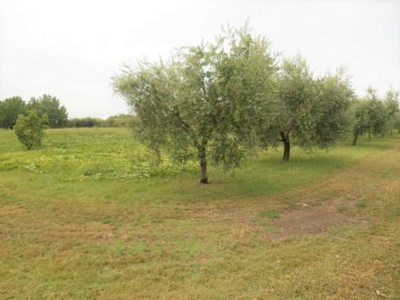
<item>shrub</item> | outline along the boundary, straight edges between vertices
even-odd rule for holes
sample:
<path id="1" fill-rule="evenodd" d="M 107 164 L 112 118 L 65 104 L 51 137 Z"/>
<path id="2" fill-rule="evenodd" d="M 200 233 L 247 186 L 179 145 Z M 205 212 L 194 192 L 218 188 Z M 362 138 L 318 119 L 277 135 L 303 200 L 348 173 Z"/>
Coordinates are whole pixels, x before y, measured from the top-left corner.
<path id="1" fill-rule="evenodd" d="M 37 114 L 36 110 L 33 109 L 29 111 L 28 116 L 20 115 L 18 116 L 14 130 L 17 136 L 20 141 L 29 151 L 32 147 L 37 146 L 41 146 L 41 142 L 44 135 L 44 132 L 46 128 L 47 114 L 41 117 Z"/>

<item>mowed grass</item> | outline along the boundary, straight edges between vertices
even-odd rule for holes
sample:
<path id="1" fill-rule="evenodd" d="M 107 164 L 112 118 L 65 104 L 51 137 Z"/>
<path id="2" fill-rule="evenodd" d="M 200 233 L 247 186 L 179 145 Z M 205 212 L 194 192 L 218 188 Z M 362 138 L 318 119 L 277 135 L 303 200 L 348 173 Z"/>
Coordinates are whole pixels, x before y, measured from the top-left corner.
<path id="1" fill-rule="evenodd" d="M 11 131 L 0 131 L 0 299 L 400 299 L 400 135 L 383 138 L 362 139 L 358 147 L 350 147 L 348 141 L 328 152 L 305 153 L 294 147 L 291 162 L 281 162 L 281 149 L 271 150 L 247 161 L 242 169 L 226 173 L 215 167 L 210 168 L 211 185 L 199 185 L 196 163 L 180 167 L 164 157 L 161 165 L 157 166 L 151 152 L 134 140 L 127 129 L 49 129 L 41 149 L 25 152 Z M 271 228 L 270 221 L 281 216 L 285 211 L 339 202 L 338 211 L 361 220 L 358 224 L 340 226 L 318 235 L 309 234 L 276 238 L 279 228 Z"/>

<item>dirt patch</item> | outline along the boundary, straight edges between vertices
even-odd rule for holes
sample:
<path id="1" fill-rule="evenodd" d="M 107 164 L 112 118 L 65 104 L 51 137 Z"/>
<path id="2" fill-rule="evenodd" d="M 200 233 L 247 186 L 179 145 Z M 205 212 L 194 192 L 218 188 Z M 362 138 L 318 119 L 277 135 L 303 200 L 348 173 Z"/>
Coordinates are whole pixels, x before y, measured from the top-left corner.
<path id="1" fill-rule="evenodd" d="M 283 212 L 280 218 L 273 219 L 270 224 L 272 227 L 277 229 L 275 233 L 271 233 L 271 236 L 279 238 L 293 235 L 312 234 L 317 234 L 325 232 L 336 227 L 345 225 L 366 224 L 367 222 L 354 212 L 355 206 L 353 201 L 344 204 L 342 201 L 333 201 L 333 202 L 319 206 L 309 206 L 303 203 L 301 208 L 288 210 Z"/>

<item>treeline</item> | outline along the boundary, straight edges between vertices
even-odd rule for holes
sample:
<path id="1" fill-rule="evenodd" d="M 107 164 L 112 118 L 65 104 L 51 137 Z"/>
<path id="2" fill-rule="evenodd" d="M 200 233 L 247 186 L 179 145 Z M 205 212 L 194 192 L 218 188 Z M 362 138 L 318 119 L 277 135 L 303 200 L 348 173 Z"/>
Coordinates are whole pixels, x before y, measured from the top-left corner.
<path id="1" fill-rule="evenodd" d="M 360 135 L 367 133 L 370 141 L 372 136 L 382 136 L 396 128 L 398 133 L 400 133 L 399 95 L 399 91 L 389 90 L 383 99 L 379 97 L 376 90 L 370 87 L 367 90 L 365 97 L 355 99 L 351 108 L 352 124 L 353 146 L 355 146 Z"/>
<path id="2" fill-rule="evenodd" d="M 106 119 L 88 117 L 82 118 L 77 118 L 69 119 L 66 127 L 71 127 L 80 128 L 85 127 L 89 128 L 94 127 L 131 127 L 134 121 L 134 116 L 125 114 L 120 114 L 118 115 L 112 116 Z"/>
<path id="3" fill-rule="evenodd" d="M 179 160 L 184 160 L 195 150 L 200 168 L 200 182 L 208 183 L 207 168 L 209 161 L 222 165 L 227 169 L 239 166 L 241 161 L 251 149 L 267 148 L 282 142 L 284 160 L 289 160 L 291 144 L 307 149 L 317 148 L 322 149 L 330 147 L 337 141 L 351 135 L 355 146 L 360 135 L 364 134 L 381 136 L 395 128 L 400 129 L 399 91 L 389 90 L 382 99 L 374 88 L 368 88 L 366 94 L 360 97 L 356 95 L 348 77 L 343 69 L 319 77 L 313 74 L 305 58 L 300 55 L 288 59 L 273 55 L 268 40 L 261 36 L 254 37 L 247 26 L 238 30 L 227 29 L 211 43 L 178 49 L 167 62 L 162 60 L 153 62 L 142 60 L 133 65 L 125 64 L 119 76 L 114 77 L 114 91 L 123 97 L 137 115 L 136 131 L 139 138 L 158 153 L 162 150 L 168 151 Z"/>
<path id="4" fill-rule="evenodd" d="M 68 116 L 66 108 L 60 104 L 60 101 L 55 97 L 45 94 L 38 98 L 32 97 L 27 103 L 19 96 L 8 98 L 0 102 L 0 127 L 3 128 L 12 129 L 15 125 L 19 116 L 28 116 L 32 110 L 37 114 L 39 118 L 44 118 L 47 126 L 53 128 L 61 128 L 67 125 Z"/>
<path id="5" fill-rule="evenodd" d="M 20 96 L 11 97 L 0 101 L 0 128 L 13 129 L 17 122 L 19 116 L 26 116 L 30 115 L 32 110 L 41 120 L 42 118 L 45 126 L 52 128 L 81 127 L 127 127 L 131 125 L 134 117 L 131 115 L 123 114 L 112 116 L 106 119 L 95 118 L 91 117 L 69 119 L 68 116 L 67 110 L 56 97 L 45 94 L 43 96 L 36 98 L 32 97 L 27 103 Z"/>

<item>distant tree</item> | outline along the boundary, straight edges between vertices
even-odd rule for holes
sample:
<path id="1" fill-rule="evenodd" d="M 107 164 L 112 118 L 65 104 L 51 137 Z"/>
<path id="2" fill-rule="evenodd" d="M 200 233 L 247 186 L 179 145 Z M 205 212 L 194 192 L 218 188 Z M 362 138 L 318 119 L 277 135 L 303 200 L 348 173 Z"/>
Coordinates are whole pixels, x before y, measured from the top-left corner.
<path id="1" fill-rule="evenodd" d="M 120 115 L 111 116 L 105 120 L 103 126 L 108 127 L 130 127 L 134 121 L 135 116 L 126 114 L 118 114 Z"/>
<path id="2" fill-rule="evenodd" d="M 368 87 L 365 98 L 356 102 L 353 111 L 354 124 L 353 127 L 353 146 L 355 146 L 359 136 L 367 132 L 369 141 L 373 135 L 383 135 L 395 126 L 396 119 L 396 115 L 398 111 L 398 93 L 392 90 L 387 92 L 385 100 L 383 102 L 379 97 L 377 91 L 371 87 Z"/>
<path id="3" fill-rule="evenodd" d="M 368 137 L 370 141 L 372 135 L 383 135 L 385 131 L 387 119 L 386 111 L 382 101 L 378 96 L 377 91 L 370 86 L 367 90 L 366 98 L 368 111 Z"/>
<path id="4" fill-rule="evenodd" d="M 41 146 L 42 139 L 44 135 L 44 132 L 46 128 L 45 124 L 47 120 L 47 115 L 39 116 L 38 113 L 32 108 L 26 116 L 20 114 L 17 119 L 16 124 L 14 128 L 15 133 L 22 144 L 24 144 L 28 151 L 33 148 L 31 147 L 37 146 Z"/>
<path id="5" fill-rule="evenodd" d="M 200 168 L 200 183 L 208 183 L 207 169 L 209 158 L 227 168 L 238 166 L 244 154 L 243 150 L 246 144 L 250 144 L 256 127 L 260 125 L 261 120 L 267 122 L 274 108 L 271 96 L 271 80 L 275 71 L 274 60 L 269 53 L 269 46 L 265 39 L 251 36 L 249 28 L 245 28 L 235 31 L 231 30 L 216 39 L 215 44 L 203 44 L 199 46 L 180 49 L 169 62 L 160 61 L 153 63 L 143 60 L 133 67 L 126 67 L 120 76 L 114 78 L 114 90 L 124 97 L 128 105 L 132 107 L 139 120 L 138 129 L 140 138 L 157 151 L 162 147 L 168 150 L 176 157 L 183 160 L 194 147 Z"/>
<path id="6" fill-rule="evenodd" d="M 356 146 L 359 136 L 367 132 L 370 127 L 369 112 L 368 104 L 366 100 L 362 100 L 358 99 L 357 100 L 353 102 L 352 109 L 351 109 L 353 117 L 353 128 L 352 132 L 353 136 L 352 145 Z"/>
<path id="7" fill-rule="evenodd" d="M 19 114 L 24 114 L 26 110 L 26 105 L 24 101 L 23 101 L 21 97 L 15 96 L 17 97 L 14 97 L 8 98 L 2 101 L 0 101 L 0 127 L 5 128 L 12 129 L 15 124 Z"/>
<path id="8" fill-rule="evenodd" d="M 397 133 L 400 134 L 400 113 L 398 113 L 400 112 L 396 113 L 394 117 L 393 128 L 396 129 L 397 129 Z"/>
<path id="9" fill-rule="evenodd" d="M 395 127 L 398 118 L 399 106 L 399 92 L 392 89 L 390 89 L 386 94 L 383 103 L 385 109 L 386 117 L 386 126 L 385 131 L 389 131 L 391 132 Z"/>
<path id="10" fill-rule="evenodd" d="M 344 69 L 339 69 L 336 74 L 328 74 L 317 81 L 317 100 L 314 104 L 313 114 L 315 115 L 315 129 L 311 139 L 312 141 L 318 148 L 325 149 L 332 145 L 337 141 L 346 137 L 351 129 L 351 116 L 349 112 L 349 109 L 354 98 L 354 92 L 350 85 L 349 81 L 346 77 Z"/>
<path id="11" fill-rule="evenodd" d="M 47 126 L 54 128 L 59 128 L 67 126 L 68 116 L 67 111 L 65 107 L 61 105 L 59 100 L 55 97 L 45 94 L 37 99 L 33 97 L 29 102 L 27 106 L 28 109 L 35 109 L 40 116 L 47 115 Z"/>
<path id="12" fill-rule="evenodd" d="M 99 127 L 103 126 L 104 122 L 105 121 L 99 118 L 87 117 L 84 118 L 77 118 L 69 119 L 66 125 L 66 127 L 74 127 L 81 128 L 85 127 L 88 128 L 95 127 Z"/>
<path id="13" fill-rule="evenodd" d="M 284 147 L 283 160 L 287 161 L 290 159 L 291 143 L 291 138 L 293 135 L 298 145 L 304 147 L 310 146 L 311 137 L 315 126 L 316 117 L 313 113 L 313 109 L 316 101 L 316 91 L 317 87 L 313 78 L 313 76 L 305 59 L 299 55 L 291 59 L 284 59 L 278 77 L 278 85 L 279 113 L 276 119 L 276 126 L 275 130 L 277 130 Z"/>

